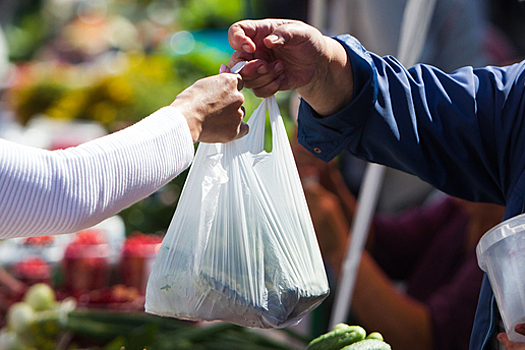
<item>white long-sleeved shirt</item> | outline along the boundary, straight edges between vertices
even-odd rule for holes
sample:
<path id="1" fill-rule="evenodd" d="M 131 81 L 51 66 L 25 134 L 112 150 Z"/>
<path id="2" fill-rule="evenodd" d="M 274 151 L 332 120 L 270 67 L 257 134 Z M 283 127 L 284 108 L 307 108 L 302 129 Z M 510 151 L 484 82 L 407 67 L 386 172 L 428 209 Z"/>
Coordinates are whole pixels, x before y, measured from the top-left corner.
<path id="1" fill-rule="evenodd" d="M 134 125 L 114 133 L 68 149 L 51 151 L 23 145 L 0 139 L 0 238 L 22 237 L 75 232 L 93 226 L 152 193 L 167 183 L 187 168 L 193 159 L 194 148 L 189 128 L 183 115 L 175 107 L 164 107 Z"/>

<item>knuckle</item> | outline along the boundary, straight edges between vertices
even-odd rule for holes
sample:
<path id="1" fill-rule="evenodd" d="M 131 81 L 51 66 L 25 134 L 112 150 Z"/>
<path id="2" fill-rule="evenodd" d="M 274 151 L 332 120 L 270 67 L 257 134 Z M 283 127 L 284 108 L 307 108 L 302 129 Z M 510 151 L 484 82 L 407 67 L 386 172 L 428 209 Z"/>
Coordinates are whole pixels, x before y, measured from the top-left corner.
<path id="1" fill-rule="evenodd" d="M 233 74 L 222 74 L 223 77 L 224 75 L 225 82 L 230 88 L 237 85 L 237 79 L 235 75 Z"/>
<path id="2" fill-rule="evenodd" d="M 241 104 L 243 104 L 245 100 L 245 96 L 240 92 L 238 90 L 236 93 L 237 102 Z"/>

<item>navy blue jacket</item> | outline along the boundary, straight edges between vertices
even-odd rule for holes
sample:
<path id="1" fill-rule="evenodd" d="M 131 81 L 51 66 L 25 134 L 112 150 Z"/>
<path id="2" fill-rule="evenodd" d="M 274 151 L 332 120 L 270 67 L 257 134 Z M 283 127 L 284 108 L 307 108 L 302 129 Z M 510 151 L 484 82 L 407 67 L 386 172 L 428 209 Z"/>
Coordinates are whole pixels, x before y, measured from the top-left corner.
<path id="1" fill-rule="evenodd" d="M 491 202 L 506 206 L 504 220 L 524 212 L 525 176 L 525 61 L 506 67 L 462 68 L 449 75 L 429 65 L 417 65 L 407 70 L 393 57 L 380 57 L 366 51 L 356 39 L 346 34 L 336 38 L 346 49 L 354 74 L 354 100 L 342 110 L 333 115 L 320 118 L 305 101 L 301 102 L 298 123 L 298 141 L 323 161 L 329 161 L 345 149 L 366 161 L 383 164 L 415 175 L 451 195 L 473 201 Z M 485 275 L 480 296 L 470 346 L 471 350 L 489 349 L 488 341 L 495 329 L 497 309 L 491 288 Z"/>

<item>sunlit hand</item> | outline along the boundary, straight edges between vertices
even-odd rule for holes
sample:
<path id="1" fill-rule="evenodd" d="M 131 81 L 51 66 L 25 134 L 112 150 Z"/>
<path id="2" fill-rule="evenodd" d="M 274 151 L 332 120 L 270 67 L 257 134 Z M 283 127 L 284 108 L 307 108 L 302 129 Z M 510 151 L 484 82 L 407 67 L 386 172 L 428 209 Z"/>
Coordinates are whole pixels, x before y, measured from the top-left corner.
<path id="1" fill-rule="evenodd" d="M 247 20 L 238 22 L 232 25 L 229 30 L 229 41 L 232 48 L 236 50 L 229 62 L 230 67 L 241 61 L 250 61 L 241 72 L 245 86 L 252 89 L 258 97 L 268 97 L 281 90 L 290 90 L 294 89 L 321 114 L 330 114 L 351 100 L 352 92 L 352 74 L 345 50 L 338 42 L 331 38 L 325 36 L 317 29 L 300 21 L 268 19 L 266 20 Z"/>
<path id="2" fill-rule="evenodd" d="M 255 94 L 262 97 L 267 97 L 279 90 L 288 90 L 300 88 L 311 82 L 319 65 L 328 65 L 327 49 L 325 37 L 316 29 L 300 21 L 284 20 L 263 20 L 255 21 L 247 20 L 233 24 L 229 30 L 229 38 L 230 44 L 236 51 L 232 56 L 229 63 L 230 68 L 239 61 L 251 61 L 244 69 L 242 73 L 246 87 L 252 88 Z"/>
<path id="3" fill-rule="evenodd" d="M 243 86 L 242 77 L 238 74 L 227 73 L 209 77 L 199 80 L 192 85 L 177 96 L 171 106 L 176 107 L 183 114 L 186 119 L 190 129 L 193 141 L 208 142 L 227 142 L 242 137 L 248 133 L 248 125 L 243 122 L 245 112 L 242 105 L 244 101 L 244 96 L 240 91 Z"/>

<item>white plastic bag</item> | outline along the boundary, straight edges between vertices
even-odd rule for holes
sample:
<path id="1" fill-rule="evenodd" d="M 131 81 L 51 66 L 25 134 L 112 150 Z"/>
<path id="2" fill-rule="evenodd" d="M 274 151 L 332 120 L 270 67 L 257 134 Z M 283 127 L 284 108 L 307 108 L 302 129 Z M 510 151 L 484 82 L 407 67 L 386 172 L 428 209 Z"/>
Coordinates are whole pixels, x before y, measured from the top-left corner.
<path id="1" fill-rule="evenodd" d="M 303 316 L 320 304 L 330 292 L 322 259 L 285 128 L 274 96 L 263 100 L 249 120 L 250 132 L 244 138 L 224 144 L 200 144 L 175 213 L 157 257 L 148 282 L 146 296 L 146 311 L 154 314 L 192 320 L 221 320 L 244 326 L 261 328 L 282 327 L 298 322 Z M 269 154 L 264 149 L 266 110 L 269 110 L 272 133 L 272 150 Z"/>

